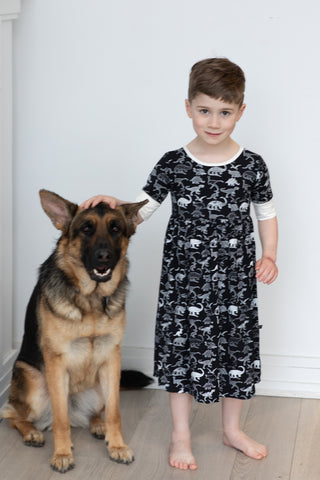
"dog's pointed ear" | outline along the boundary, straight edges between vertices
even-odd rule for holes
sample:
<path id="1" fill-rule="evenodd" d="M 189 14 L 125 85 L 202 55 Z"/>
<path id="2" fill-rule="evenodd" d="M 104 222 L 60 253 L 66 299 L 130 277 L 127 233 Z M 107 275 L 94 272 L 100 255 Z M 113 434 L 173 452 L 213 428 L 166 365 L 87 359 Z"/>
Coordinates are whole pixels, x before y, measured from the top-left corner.
<path id="1" fill-rule="evenodd" d="M 136 227 L 138 223 L 138 213 L 141 208 L 148 202 L 147 198 L 146 200 L 140 202 L 123 204 L 118 208 L 121 208 L 123 211 L 125 215 L 128 222 L 128 235 L 131 236 L 135 231 Z"/>
<path id="2" fill-rule="evenodd" d="M 76 212 L 78 208 L 77 204 L 72 203 L 56 194 L 52 192 L 43 189 L 39 191 L 42 208 L 49 217 L 56 228 L 65 232 L 66 232 L 72 219 Z"/>

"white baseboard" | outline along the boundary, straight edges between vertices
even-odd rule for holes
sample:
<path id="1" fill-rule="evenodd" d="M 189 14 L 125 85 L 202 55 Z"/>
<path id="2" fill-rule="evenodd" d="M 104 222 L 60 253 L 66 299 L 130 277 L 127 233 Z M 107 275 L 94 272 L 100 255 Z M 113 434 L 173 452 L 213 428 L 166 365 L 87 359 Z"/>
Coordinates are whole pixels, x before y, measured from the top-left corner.
<path id="1" fill-rule="evenodd" d="M 320 357 L 290 356 L 266 354 L 261 354 L 262 368 L 262 380 L 256 387 L 257 395 L 309 398 L 320 399 Z M 122 368 L 127 369 L 137 369 L 152 377 L 153 367 L 153 348 L 142 348 L 122 346 Z"/>
<path id="2" fill-rule="evenodd" d="M 284 396 L 290 397 L 311 398 L 320 399 L 320 357 L 290 356 L 265 354 L 261 355 L 262 367 L 262 381 L 257 387 L 257 393 L 261 395 Z"/>
<path id="3" fill-rule="evenodd" d="M 3 361 L 0 370 L 0 409 L 6 401 L 8 396 L 12 373 L 12 368 L 17 354 L 17 350 L 12 350 L 6 357 Z"/>
<path id="4" fill-rule="evenodd" d="M 262 365 L 262 381 L 256 386 L 257 395 L 307 398 L 320 399 L 320 357 L 290 356 L 263 354 L 261 355 Z M 135 369 L 140 371 L 152 377 L 153 367 L 153 348 L 143 348 L 122 346 L 122 369 Z M 2 370 L 2 375 L 0 379 L 0 408 L 6 400 L 11 378 L 12 368 L 16 352 L 17 351 L 13 351 L 11 356 Z M 156 388 L 156 383 L 150 387 Z"/>

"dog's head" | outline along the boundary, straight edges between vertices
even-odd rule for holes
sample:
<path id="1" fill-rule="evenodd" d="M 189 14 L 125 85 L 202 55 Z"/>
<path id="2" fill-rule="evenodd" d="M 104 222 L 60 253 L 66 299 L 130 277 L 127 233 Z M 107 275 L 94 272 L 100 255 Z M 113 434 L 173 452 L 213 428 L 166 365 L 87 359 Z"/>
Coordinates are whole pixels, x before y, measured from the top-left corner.
<path id="1" fill-rule="evenodd" d="M 138 211 L 148 201 L 124 204 L 112 210 L 106 203 L 101 203 L 93 208 L 83 209 L 54 193 L 46 190 L 39 191 L 42 207 L 56 228 L 62 231 L 62 235 L 59 241 L 58 251 L 63 257 L 62 263 L 68 270 L 78 276 L 83 276 L 83 267 L 92 282 L 105 282 L 109 281 L 120 260 L 125 257 L 130 237 L 135 231 L 138 219 Z"/>

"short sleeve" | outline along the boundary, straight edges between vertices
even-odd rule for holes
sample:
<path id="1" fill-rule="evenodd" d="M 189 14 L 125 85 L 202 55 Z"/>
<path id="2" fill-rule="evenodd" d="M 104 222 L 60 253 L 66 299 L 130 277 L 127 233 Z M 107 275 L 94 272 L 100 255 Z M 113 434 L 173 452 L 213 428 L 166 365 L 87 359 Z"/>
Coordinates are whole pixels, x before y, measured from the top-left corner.
<path id="1" fill-rule="evenodd" d="M 269 201 L 273 198 L 273 193 L 271 188 L 270 177 L 268 169 L 266 164 L 262 158 L 258 156 L 257 162 L 255 168 L 256 179 L 253 186 L 251 197 L 252 202 L 257 204 L 261 203 L 265 203 Z"/>
<path id="2" fill-rule="evenodd" d="M 143 188 L 144 193 L 145 192 L 157 202 L 162 203 L 170 191 L 171 179 L 172 178 L 169 157 L 168 159 L 168 154 L 165 154 L 155 166 L 149 176 L 146 184 Z"/>

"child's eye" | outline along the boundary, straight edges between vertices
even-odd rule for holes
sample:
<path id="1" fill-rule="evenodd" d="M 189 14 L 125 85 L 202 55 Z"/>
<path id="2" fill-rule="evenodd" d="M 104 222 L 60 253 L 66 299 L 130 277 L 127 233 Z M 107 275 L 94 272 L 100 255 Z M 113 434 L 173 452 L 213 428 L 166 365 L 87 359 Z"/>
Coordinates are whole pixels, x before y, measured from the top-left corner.
<path id="1" fill-rule="evenodd" d="M 230 112 L 228 111 L 223 111 L 221 112 L 222 116 L 229 116 L 230 114 Z"/>
<path id="2" fill-rule="evenodd" d="M 209 111 L 208 109 L 201 109 L 200 112 L 201 114 L 206 115 L 210 112 Z"/>

